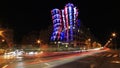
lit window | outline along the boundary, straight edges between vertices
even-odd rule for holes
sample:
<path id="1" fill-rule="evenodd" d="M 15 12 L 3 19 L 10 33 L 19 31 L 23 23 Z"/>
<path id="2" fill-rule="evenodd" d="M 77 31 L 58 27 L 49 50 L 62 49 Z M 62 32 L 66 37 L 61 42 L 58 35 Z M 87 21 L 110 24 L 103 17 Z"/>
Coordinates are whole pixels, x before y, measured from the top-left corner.
<path id="1" fill-rule="evenodd" d="M 72 28 L 75 29 L 75 27 Z"/>

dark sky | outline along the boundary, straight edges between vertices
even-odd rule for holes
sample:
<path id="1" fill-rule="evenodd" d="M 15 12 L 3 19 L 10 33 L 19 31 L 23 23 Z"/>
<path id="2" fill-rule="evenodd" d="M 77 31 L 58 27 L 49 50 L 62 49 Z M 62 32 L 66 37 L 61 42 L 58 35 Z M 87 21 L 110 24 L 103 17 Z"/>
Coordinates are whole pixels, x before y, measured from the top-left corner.
<path id="1" fill-rule="evenodd" d="M 14 29 L 15 34 L 15 38 L 19 38 L 19 39 L 25 34 L 30 31 L 35 30 L 40 30 L 45 28 L 52 23 L 51 19 L 51 15 L 50 11 L 55 8 L 63 9 L 65 5 L 65 4 L 69 3 L 69 2 L 74 4 L 79 10 L 79 19 L 81 19 L 81 20 L 86 27 L 90 28 L 91 31 L 95 36 L 98 40 L 102 41 L 106 41 L 109 37 L 112 31 L 113 32 L 120 32 L 119 23 L 119 18 L 115 18 L 116 16 L 120 16 L 118 14 L 119 11 L 117 11 L 120 8 L 112 8 L 112 1 L 106 0 L 99 0 L 101 1 L 93 0 L 27 0 L 29 1 L 23 0 L 10 0 L 8 1 L 0 2 L 0 23 L 5 24 L 10 27 Z M 115 10 L 116 12 L 114 13 Z"/>

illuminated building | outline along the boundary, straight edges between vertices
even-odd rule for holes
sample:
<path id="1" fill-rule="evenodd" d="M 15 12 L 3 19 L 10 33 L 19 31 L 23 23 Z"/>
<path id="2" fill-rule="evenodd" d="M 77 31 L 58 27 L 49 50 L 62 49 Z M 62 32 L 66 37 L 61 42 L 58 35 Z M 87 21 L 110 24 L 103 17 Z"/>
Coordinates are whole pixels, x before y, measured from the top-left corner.
<path id="1" fill-rule="evenodd" d="M 74 5 L 70 3 L 66 4 L 67 5 L 63 8 L 65 9 L 60 10 L 58 9 L 54 9 L 51 11 L 53 23 L 53 29 L 54 27 L 53 32 L 53 33 L 51 37 L 51 40 L 54 41 L 60 41 L 69 43 L 70 42 L 74 41 L 74 34 L 76 33 L 77 25 L 78 25 L 77 22 L 78 12 L 76 8 L 75 6 L 74 8 Z"/>
<path id="2" fill-rule="evenodd" d="M 68 42 L 72 42 L 74 39 L 74 37 L 73 37 L 75 33 L 75 31 L 77 28 L 78 23 L 77 25 L 77 19 L 78 13 L 76 7 L 74 7 L 74 5 L 70 3 L 66 4 L 66 5 L 62 11 L 62 20 L 64 28 L 63 26 L 63 31 L 65 34 L 64 40 L 65 39 L 64 41 Z"/>
<path id="3" fill-rule="evenodd" d="M 53 29 L 54 27 L 53 32 L 51 39 L 53 41 L 60 41 L 62 38 L 61 34 L 62 28 L 62 23 L 61 19 L 62 21 L 61 17 L 61 13 L 59 9 L 54 9 L 51 11 L 53 23 Z"/>
<path id="4" fill-rule="evenodd" d="M 78 34 L 79 30 L 80 23 L 79 25 L 80 22 L 78 22 L 78 9 L 71 3 L 69 3 L 65 5 L 64 9 L 58 10 L 60 9 L 54 9 L 51 11 L 53 23 L 53 32 L 51 37 L 51 41 L 56 42 L 60 42 L 65 43 L 74 44 L 74 41 L 77 40 L 76 38 Z"/>
<path id="5" fill-rule="evenodd" d="M 64 8 L 65 9 L 54 9 L 51 11 L 53 24 L 53 30 L 51 38 L 51 40 L 54 44 L 58 44 L 58 46 L 62 44 L 66 46 L 67 45 L 71 46 L 72 47 L 76 47 L 81 48 L 85 46 L 86 46 L 85 41 L 89 38 L 91 38 L 91 42 L 95 39 L 93 35 L 91 33 L 89 29 L 86 29 L 86 28 L 82 23 L 79 19 L 78 21 L 78 11 L 77 7 L 76 7 L 71 3 L 69 3 L 65 5 Z"/>

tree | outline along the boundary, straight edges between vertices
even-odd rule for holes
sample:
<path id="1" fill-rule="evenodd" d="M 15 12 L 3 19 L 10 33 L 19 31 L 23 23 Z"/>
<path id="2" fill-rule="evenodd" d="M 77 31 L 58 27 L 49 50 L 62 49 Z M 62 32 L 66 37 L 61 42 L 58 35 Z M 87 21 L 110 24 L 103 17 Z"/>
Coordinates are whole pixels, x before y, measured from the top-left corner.
<path id="1" fill-rule="evenodd" d="M 52 26 L 49 26 L 48 28 L 40 31 L 39 35 L 40 41 L 41 39 L 43 44 L 44 43 L 48 44 L 50 41 L 50 39 L 52 31 Z"/>
<path id="2" fill-rule="evenodd" d="M 32 45 L 30 44 L 35 44 L 37 39 L 38 39 L 39 36 L 37 35 L 39 34 L 38 31 L 33 31 L 31 32 L 26 35 L 25 34 L 22 40 L 22 44 L 25 44 L 30 45 L 28 44 Z"/>
<path id="3" fill-rule="evenodd" d="M 13 42 L 13 30 L 11 29 L 0 29 L 1 33 L 0 31 L 0 36 L 5 40 L 8 46 L 8 47 L 12 47 L 14 43 Z"/>

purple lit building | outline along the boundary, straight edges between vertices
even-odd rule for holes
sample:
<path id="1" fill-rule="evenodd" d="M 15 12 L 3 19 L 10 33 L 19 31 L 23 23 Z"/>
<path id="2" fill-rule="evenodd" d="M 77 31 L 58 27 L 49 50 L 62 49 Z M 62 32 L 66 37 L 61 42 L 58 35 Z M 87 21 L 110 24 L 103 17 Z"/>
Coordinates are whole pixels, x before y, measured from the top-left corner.
<path id="1" fill-rule="evenodd" d="M 53 32 L 51 37 L 51 41 L 56 42 L 69 43 L 74 44 L 74 42 L 76 39 L 75 38 L 77 34 L 79 25 L 78 20 L 78 9 L 71 3 L 69 3 L 65 5 L 64 9 L 58 10 L 60 9 L 54 9 L 51 11 L 53 23 Z"/>
<path id="2" fill-rule="evenodd" d="M 61 34 L 62 28 L 62 24 L 61 13 L 59 9 L 54 9 L 51 11 L 53 23 L 53 29 L 54 27 L 53 32 L 51 39 L 51 40 L 56 41 L 60 41 L 62 39 Z"/>

